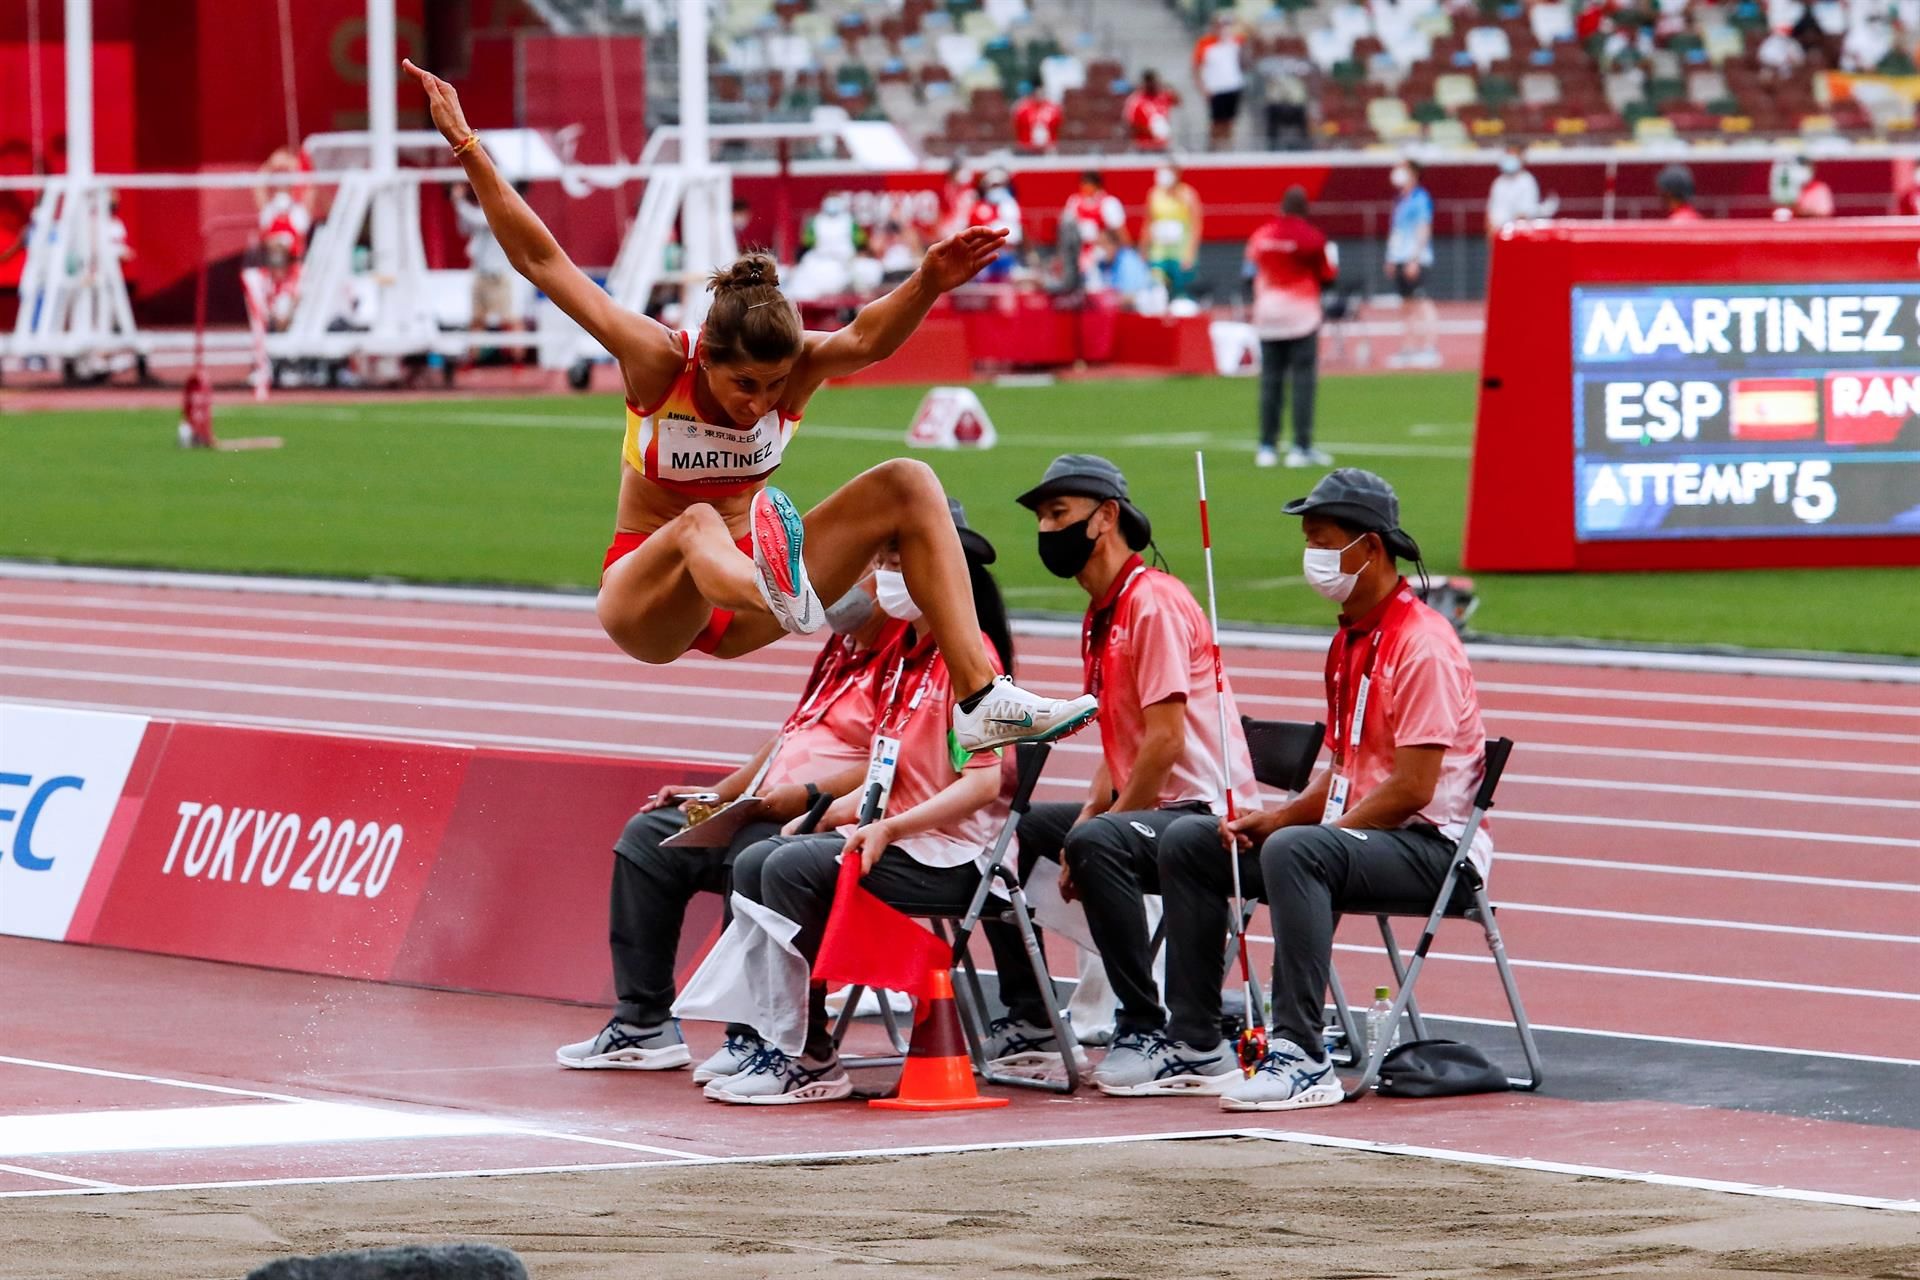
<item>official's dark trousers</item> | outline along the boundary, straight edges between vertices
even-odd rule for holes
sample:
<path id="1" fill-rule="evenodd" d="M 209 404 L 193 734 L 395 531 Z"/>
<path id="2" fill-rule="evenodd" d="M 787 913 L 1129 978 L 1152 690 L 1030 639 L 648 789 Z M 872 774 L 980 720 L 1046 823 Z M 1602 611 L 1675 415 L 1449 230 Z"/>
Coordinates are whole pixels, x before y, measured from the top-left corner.
<path id="1" fill-rule="evenodd" d="M 1267 900 L 1275 944 L 1272 976 L 1273 1031 L 1317 1057 L 1322 1053 L 1323 1018 L 1336 916 L 1352 903 L 1428 912 L 1455 855 L 1455 843 L 1431 827 L 1356 831 L 1325 825 L 1280 828 L 1258 848 L 1239 854 L 1243 893 Z M 1159 876 L 1166 915 L 1169 1036 L 1197 1048 L 1210 1048 L 1220 1040 L 1221 990 L 1226 968 L 1231 872 L 1214 817 L 1197 817 L 1175 824 L 1161 839 Z"/>
<path id="2" fill-rule="evenodd" d="M 816 959 L 839 881 L 839 857 L 846 841 L 839 835 L 774 836 L 744 848 L 734 866 L 734 888 L 746 898 L 765 905 L 799 926 L 792 945 L 811 964 Z M 890 905 L 913 904 L 957 912 L 966 910 L 979 884 L 980 870 L 972 863 L 950 868 L 929 867 L 896 847 L 888 847 L 862 879 L 862 887 Z M 805 1054 L 822 1060 L 832 1053 L 831 1024 L 825 1008 L 825 985 L 811 983 Z"/>
<path id="3" fill-rule="evenodd" d="M 1318 330 L 1303 337 L 1291 339 L 1262 339 L 1259 397 L 1259 422 L 1260 444 L 1269 447 L 1277 447 L 1290 381 L 1293 395 L 1293 442 L 1302 451 L 1312 448 L 1317 379 Z"/>
<path id="4" fill-rule="evenodd" d="M 1074 803 L 1035 804 L 1018 824 L 1022 881 L 1040 857 L 1065 860 L 1118 1002 L 1116 1034 L 1164 1027 L 1166 1015 L 1155 978 L 1144 894 L 1159 891 L 1159 839 L 1175 823 L 1200 811 L 1199 806 L 1104 814 L 1075 825 L 1081 806 Z M 993 949 L 1002 999 L 1013 1017 L 1037 1025 L 1047 1023 L 1046 1005 L 1034 979 L 1017 931 L 1013 926 L 989 922 L 982 926 Z"/>

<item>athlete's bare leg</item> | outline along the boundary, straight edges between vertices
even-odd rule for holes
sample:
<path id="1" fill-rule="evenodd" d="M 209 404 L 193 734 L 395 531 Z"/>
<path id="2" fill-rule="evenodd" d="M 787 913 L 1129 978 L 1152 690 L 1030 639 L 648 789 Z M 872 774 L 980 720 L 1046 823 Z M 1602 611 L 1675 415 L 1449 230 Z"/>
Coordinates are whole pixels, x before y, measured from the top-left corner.
<path id="1" fill-rule="evenodd" d="M 647 663 L 670 663 L 686 653 L 716 608 L 759 614 L 774 631 L 769 640 L 781 633 L 756 591 L 752 560 L 740 552 L 722 517 L 710 506 L 698 503 L 675 517 L 605 571 L 596 606 L 603 629 L 629 655 Z"/>
<path id="2" fill-rule="evenodd" d="M 995 677 L 979 628 L 966 564 L 941 483 L 929 466 L 916 460 L 897 457 L 859 474 L 805 515 L 804 553 L 808 575 L 821 601 L 835 602 L 863 576 L 881 551 L 897 547 L 906 584 L 948 665 L 956 693 L 963 698 L 989 685 Z M 784 632 L 756 599 L 752 611 L 741 610 L 717 649 L 718 657 L 737 657 L 777 640 Z M 730 547 L 743 566 L 750 563 Z"/>

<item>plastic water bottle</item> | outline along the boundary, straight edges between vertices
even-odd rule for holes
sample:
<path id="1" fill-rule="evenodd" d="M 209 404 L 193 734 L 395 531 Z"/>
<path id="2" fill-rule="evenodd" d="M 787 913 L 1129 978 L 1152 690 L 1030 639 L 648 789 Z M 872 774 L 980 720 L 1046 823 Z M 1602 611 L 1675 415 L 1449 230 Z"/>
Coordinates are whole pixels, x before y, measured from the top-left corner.
<path id="1" fill-rule="evenodd" d="M 1375 987 L 1375 1000 L 1368 1013 L 1366 1027 L 1369 1049 L 1383 1045 L 1382 1057 L 1396 1046 L 1399 1040 L 1397 1019 L 1393 1018 L 1391 989 L 1385 986 Z"/>

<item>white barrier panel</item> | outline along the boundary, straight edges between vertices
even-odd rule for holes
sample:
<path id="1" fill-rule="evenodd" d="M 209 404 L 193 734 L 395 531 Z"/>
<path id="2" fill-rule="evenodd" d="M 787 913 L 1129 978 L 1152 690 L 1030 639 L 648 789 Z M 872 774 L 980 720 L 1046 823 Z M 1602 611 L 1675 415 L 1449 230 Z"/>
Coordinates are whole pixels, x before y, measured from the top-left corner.
<path id="1" fill-rule="evenodd" d="M 0 704 L 0 933 L 57 940 L 64 938 L 112 819 L 148 723 L 147 717 Z"/>
<path id="2" fill-rule="evenodd" d="M 1259 372 L 1260 364 L 1259 340 L 1253 326 L 1242 322 L 1214 321 L 1209 325 L 1217 372 L 1222 376 L 1250 376 Z"/>

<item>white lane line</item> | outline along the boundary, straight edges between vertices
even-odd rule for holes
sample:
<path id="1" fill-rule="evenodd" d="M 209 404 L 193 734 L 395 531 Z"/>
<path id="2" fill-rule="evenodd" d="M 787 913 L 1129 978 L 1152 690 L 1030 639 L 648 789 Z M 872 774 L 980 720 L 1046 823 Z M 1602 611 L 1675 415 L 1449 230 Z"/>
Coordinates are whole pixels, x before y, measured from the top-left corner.
<path id="1" fill-rule="evenodd" d="M 1526 959 L 1509 956 L 1509 963 L 1515 967 L 1698 984 L 1911 1002 L 1920 1002 L 1920 993 L 1735 977 L 1729 976 Z M 1494 963 L 1491 955 L 1448 953 L 1430 950 L 1428 959 L 1490 966 Z M 1335 942 L 1335 950 L 1385 957 L 1385 947 Z M 1247 934 L 1248 941 L 1272 943 L 1272 938 Z"/>
<path id="2" fill-rule="evenodd" d="M 763 690 L 738 686 L 677 685 L 650 686 L 640 681 L 544 675 L 532 679 L 524 673 L 244 654 L 194 654 L 192 662 L 426 680 L 605 691 L 635 696 L 692 696 L 704 699 L 759 701 L 784 705 L 792 700 L 792 691 Z M 1547 786 L 1814 804 L 1829 806 L 1920 810 L 1920 800 L 1850 796 L 1635 781 L 1576 778 L 1547 775 L 1508 774 L 1507 782 Z M 183 656 L 176 650 L 127 646 L 36 642 L 0 637 L 0 649 L 23 649 L 36 654 L 134 658 L 176 662 Z M 72 668 L 44 668 L 62 676 Z M 539 710 L 545 704 L 527 703 L 530 710 Z"/>
<path id="3" fill-rule="evenodd" d="M 67 1185 L 104 1191 L 119 1191 L 128 1189 L 121 1184 L 60 1174 L 7 1163 L 0 1163 L 0 1171 Z"/>
<path id="4" fill-rule="evenodd" d="M 1656 830 L 1703 834 L 1732 835 L 1753 839 L 1781 839 L 1802 842 L 1843 844 L 1866 848 L 1877 847 L 1920 848 L 1920 838 L 1845 834 L 1709 823 L 1694 823 L 1630 817 L 1566 814 L 1547 814 L 1496 808 L 1494 812 L 1498 820 L 1508 822 L 1517 821 L 1589 826 L 1604 826 L 1636 830 Z"/>
<path id="5" fill-rule="evenodd" d="M 292 1095 L 184 1080 L 172 1077 L 138 1073 L 21 1057 L 0 1055 L 0 1065 L 15 1066 L 161 1086 L 244 1098 L 283 1102 L 299 1102 L 310 1101 Z"/>
<path id="6" fill-rule="evenodd" d="M 533 589 L 484 589 L 254 575 L 230 575 L 61 565 L 0 560 L 0 579 L 85 583 L 135 588 L 168 588 L 232 594 L 245 593 L 575 611 L 592 609 L 592 597 Z M 1467 648 L 1475 660 L 1592 668 L 1626 668 L 1920 684 L 1920 663 L 1876 660 L 1860 657 L 1796 658 L 1641 649 L 1611 649 L 1595 645 L 1532 645 L 1474 641 Z M 1324 634 L 1228 630 L 1220 635 L 1226 647 L 1321 654 L 1328 643 Z M 1013 623 L 1016 635 L 1078 638 L 1077 621 L 1023 618 Z"/>
<path id="7" fill-rule="evenodd" d="M 7 693 L 6 703 L 124 713 L 133 711 L 154 717 L 185 722 L 293 729 L 407 743 L 460 748 L 486 744 L 618 757 L 634 757 L 646 762 L 668 764 L 679 762 L 737 765 L 749 757 L 750 751 L 713 751 L 680 746 L 669 751 L 650 744 L 463 731 L 457 741 L 449 740 L 445 728 L 401 726 L 369 722 L 210 711 L 203 708 L 173 707 L 154 704 L 38 698 Z"/>
<path id="8" fill-rule="evenodd" d="M 1920 1067 L 1920 1059 L 1747 1043 L 1719 1040 L 1579 1027 L 1532 1022 L 1533 1030 L 1598 1038 L 1606 1038 L 1684 1046 L 1786 1055 L 1882 1065 Z M 1422 1010 L 1423 1018 L 1482 1026 L 1512 1029 L 1515 1024 L 1505 1019 L 1476 1017 L 1449 1013 L 1432 1013 Z"/>
<path id="9" fill-rule="evenodd" d="M 1899 1212 L 1920 1212 L 1920 1201 L 1778 1186 L 1544 1160 L 1456 1148 L 1433 1147 L 1274 1129 L 1239 1128 L 1174 1132 L 1044 1139 L 1020 1138 L 984 1142 L 881 1147 L 676 1160 L 637 1161 L 321 1177 L 214 1181 L 130 1187 L 121 1194 L 384 1182 L 423 1182 L 602 1171 L 626 1171 L 700 1164 L 774 1164 L 840 1162 L 946 1154 L 1110 1146 L 1163 1141 L 1248 1139 L 1589 1178 L 1748 1195 L 1771 1199 L 1882 1209 Z M 111 1194 L 106 1188 L 77 1188 L 0 1192 L 0 1199 Z"/>
<path id="10" fill-rule="evenodd" d="M 1539 855 L 1512 852 L 1502 849 L 1495 854 L 1496 863 L 1517 862 L 1649 874 L 1739 880 L 1865 892 L 1920 893 L 1920 884 L 1760 872 L 1722 868 L 1710 868 L 1668 864 Z"/>
<path id="11" fill-rule="evenodd" d="M 1764 768 L 1789 774 L 1805 770 L 1909 776 L 1920 776 L 1920 764 L 1906 765 L 1886 763 L 1668 750 L 1636 746 L 1629 750 L 1618 747 L 1538 741 L 1530 738 L 1516 747 L 1527 753 L 1544 752 L 1553 754 L 1598 757 L 1617 762 L 1658 761 L 1686 764 Z"/>
<path id="12" fill-rule="evenodd" d="M 0 1157 L 226 1149 L 320 1143 L 484 1136 L 516 1132 L 518 1127 L 489 1117 L 467 1113 L 417 1113 L 343 1103 L 301 1101 L 0 1116 Z"/>
<path id="13" fill-rule="evenodd" d="M 1814 937 L 1829 939 L 1912 945 L 1920 945 L 1920 936 L 1684 916 L 1677 916 L 1517 902 L 1502 899 L 1496 904 L 1500 912 L 1536 913 L 1590 919 Z"/>

